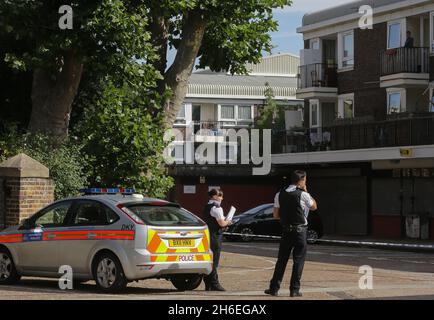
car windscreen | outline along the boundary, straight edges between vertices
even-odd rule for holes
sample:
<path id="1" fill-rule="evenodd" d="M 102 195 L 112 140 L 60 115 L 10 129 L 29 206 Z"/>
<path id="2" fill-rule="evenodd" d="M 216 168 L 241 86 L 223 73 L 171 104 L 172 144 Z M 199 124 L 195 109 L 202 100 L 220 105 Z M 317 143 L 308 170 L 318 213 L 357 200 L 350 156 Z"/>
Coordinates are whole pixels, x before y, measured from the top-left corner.
<path id="1" fill-rule="evenodd" d="M 131 205 L 126 205 L 127 208 L 133 212 L 143 220 L 146 224 L 154 226 L 202 226 L 205 224 L 194 215 L 188 211 L 182 208 L 175 206 L 163 205 L 165 206 L 158 206 L 142 204 L 133 204 Z"/>
<path id="2" fill-rule="evenodd" d="M 260 205 L 262 206 L 255 207 L 249 210 L 242 213 L 244 215 L 252 215 L 256 214 L 260 211 L 268 207 L 268 205 Z"/>

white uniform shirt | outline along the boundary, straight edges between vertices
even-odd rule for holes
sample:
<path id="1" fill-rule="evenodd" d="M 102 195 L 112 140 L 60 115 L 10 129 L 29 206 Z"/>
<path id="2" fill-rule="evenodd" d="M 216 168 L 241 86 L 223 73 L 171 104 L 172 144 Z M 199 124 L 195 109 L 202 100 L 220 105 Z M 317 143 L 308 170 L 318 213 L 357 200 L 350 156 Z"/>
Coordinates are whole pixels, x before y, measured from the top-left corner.
<path id="1" fill-rule="evenodd" d="M 210 213 L 210 215 L 216 219 L 216 220 L 225 219 L 223 210 L 220 206 L 220 202 L 219 202 L 215 200 L 211 200 L 207 203 L 210 204 L 214 204 L 217 206 L 212 207 Z"/>
<path id="2" fill-rule="evenodd" d="M 309 193 L 305 192 L 301 192 L 300 204 L 304 212 L 305 220 L 306 220 L 305 225 L 307 225 L 308 224 L 307 219 L 309 212 L 315 202 L 313 200 Z M 274 207 L 276 208 L 280 208 L 279 198 L 280 192 L 279 192 L 275 195 L 274 202 Z M 291 185 L 284 191 L 288 192 L 292 192 L 295 191 L 297 187 L 295 185 Z"/>

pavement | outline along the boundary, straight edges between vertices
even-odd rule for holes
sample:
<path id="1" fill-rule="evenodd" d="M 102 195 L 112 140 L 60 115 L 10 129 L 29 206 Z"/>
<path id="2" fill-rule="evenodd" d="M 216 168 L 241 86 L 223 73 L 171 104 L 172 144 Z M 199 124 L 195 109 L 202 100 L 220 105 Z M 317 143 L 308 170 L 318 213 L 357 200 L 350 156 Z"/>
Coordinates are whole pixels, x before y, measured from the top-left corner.
<path id="1" fill-rule="evenodd" d="M 273 272 L 278 250 L 278 241 L 254 241 L 249 243 L 237 242 L 224 242 L 219 275 L 222 285 L 228 290 L 224 292 L 212 292 L 204 291 L 204 285 L 193 291 L 180 292 L 175 289 L 169 281 L 153 279 L 131 283 L 124 292 L 117 294 L 102 294 L 97 291 L 94 282 L 90 281 L 71 290 L 60 290 L 56 279 L 25 278 L 17 285 L 0 287 L 0 300 L 140 300 L 171 300 L 175 301 L 202 300 L 218 300 L 222 301 L 243 300 L 341 300 L 364 299 L 421 299 L 434 300 L 434 254 L 384 250 L 372 248 L 322 245 L 310 245 L 302 280 L 303 298 L 290 298 L 288 290 L 292 264 L 291 260 L 288 264 L 279 298 L 264 295 L 263 290 L 267 288 Z M 372 287 L 364 287 L 360 285 L 366 270 L 372 270 Z"/>
<path id="2" fill-rule="evenodd" d="M 434 252 L 434 240 L 406 239 L 392 239 L 376 238 L 360 236 L 326 236 L 318 240 L 319 244 L 359 247 L 375 248 L 387 250 L 409 251 L 416 252 Z"/>

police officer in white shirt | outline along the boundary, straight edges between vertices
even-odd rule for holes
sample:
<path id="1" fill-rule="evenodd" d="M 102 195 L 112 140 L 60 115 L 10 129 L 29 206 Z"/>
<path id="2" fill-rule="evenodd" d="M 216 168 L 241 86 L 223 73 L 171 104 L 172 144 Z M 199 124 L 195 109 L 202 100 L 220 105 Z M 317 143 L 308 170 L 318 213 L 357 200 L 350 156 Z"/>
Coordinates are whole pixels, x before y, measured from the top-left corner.
<path id="1" fill-rule="evenodd" d="M 307 191 L 306 182 L 306 172 L 302 171 L 294 171 L 291 176 L 291 184 L 287 189 L 283 188 L 280 192 L 276 194 L 273 214 L 274 218 L 279 219 L 282 226 L 282 236 L 279 248 L 278 256 L 273 277 L 270 282 L 269 289 L 265 290 L 266 294 L 277 296 L 292 249 L 293 251 L 293 266 L 290 285 L 290 297 L 299 297 L 303 295 L 300 292 L 300 282 L 305 261 L 307 245 L 307 231 L 308 221 L 307 219 L 309 212 L 317 210 L 317 203 Z"/>
<path id="2" fill-rule="evenodd" d="M 203 214 L 204 219 L 208 226 L 210 233 L 210 244 L 213 255 L 213 268 L 211 274 L 204 277 L 205 286 L 205 290 L 210 291 L 226 291 L 219 282 L 217 271 L 220 257 L 222 242 L 222 237 L 223 229 L 231 224 L 233 222 L 225 220 L 223 209 L 221 207 L 221 202 L 223 199 L 223 192 L 218 189 L 213 189 L 208 192 L 210 199 L 204 209 Z"/>

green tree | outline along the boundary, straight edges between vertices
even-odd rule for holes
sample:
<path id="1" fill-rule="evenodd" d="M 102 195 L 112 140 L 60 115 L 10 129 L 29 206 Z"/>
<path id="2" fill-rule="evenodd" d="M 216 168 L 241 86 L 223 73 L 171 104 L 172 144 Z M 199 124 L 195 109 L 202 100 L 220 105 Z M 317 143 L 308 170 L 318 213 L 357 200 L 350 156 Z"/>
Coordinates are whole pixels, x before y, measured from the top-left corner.
<path id="1" fill-rule="evenodd" d="M 148 109 L 159 108 L 139 90 L 133 90 L 127 83 L 121 88 L 116 87 L 111 80 L 106 80 L 101 96 L 89 102 L 89 107 L 85 109 L 81 120 L 73 131 L 73 135 L 78 137 L 79 141 L 84 147 L 85 162 L 87 169 L 90 173 L 90 186 L 119 186 L 132 187 L 148 196 L 155 197 L 165 197 L 167 191 L 173 184 L 172 178 L 165 176 L 165 169 L 162 156 L 165 145 L 162 138 L 164 134 L 163 117 L 161 112 L 156 117 Z"/>
<path id="2" fill-rule="evenodd" d="M 33 71 L 32 96 L 32 110 L 29 127 L 32 131 L 44 131 L 61 140 L 67 136 L 71 110 L 83 73 L 90 69 L 97 73 L 100 80 L 109 74 L 116 84 L 115 78 L 128 80 L 132 88 L 141 87 L 157 91 L 162 97 L 168 88 L 173 93 L 164 100 L 164 123 L 167 128 L 172 125 L 185 97 L 189 78 L 197 58 L 199 67 L 217 71 L 227 70 L 233 73 L 245 73 L 245 62 L 258 63 L 263 51 L 271 51 L 270 32 L 277 30 L 277 23 L 273 18 L 272 9 L 292 4 L 290 0 L 125 0 L 73 1 L 73 30 L 59 30 L 59 7 L 65 3 L 61 0 L 3 0 L 0 4 L 0 39 L 10 39 L 22 45 L 13 47 L 26 49 L 9 51 L 3 58 L 12 68 Z M 176 48 L 176 56 L 172 65 L 167 66 L 167 48 Z"/>
<path id="3" fill-rule="evenodd" d="M 265 99 L 265 103 L 260 110 L 260 114 L 257 120 L 257 124 L 258 128 L 264 129 L 285 130 L 285 111 L 289 108 L 284 105 L 280 105 L 276 102 L 275 97 L 273 90 L 268 83 L 265 83 L 266 88 L 264 92 Z"/>
<path id="4" fill-rule="evenodd" d="M 52 147 L 52 142 L 48 137 L 41 134 L 34 134 L 24 133 L 18 130 L 16 126 L 12 125 L 7 125 L 0 136 L 0 162 L 5 160 L 20 153 L 24 153 L 46 166 L 50 171 L 50 176 L 53 180 L 55 185 L 55 199 L 59 199 L 72 196 L 78 195 L 79 189 L 87 186 L 88 177 L 88 173 L 85 168 L 86 163 L 82 155 L 82 146 L 73 140 L 67 139 L 55 148 Z"/>

